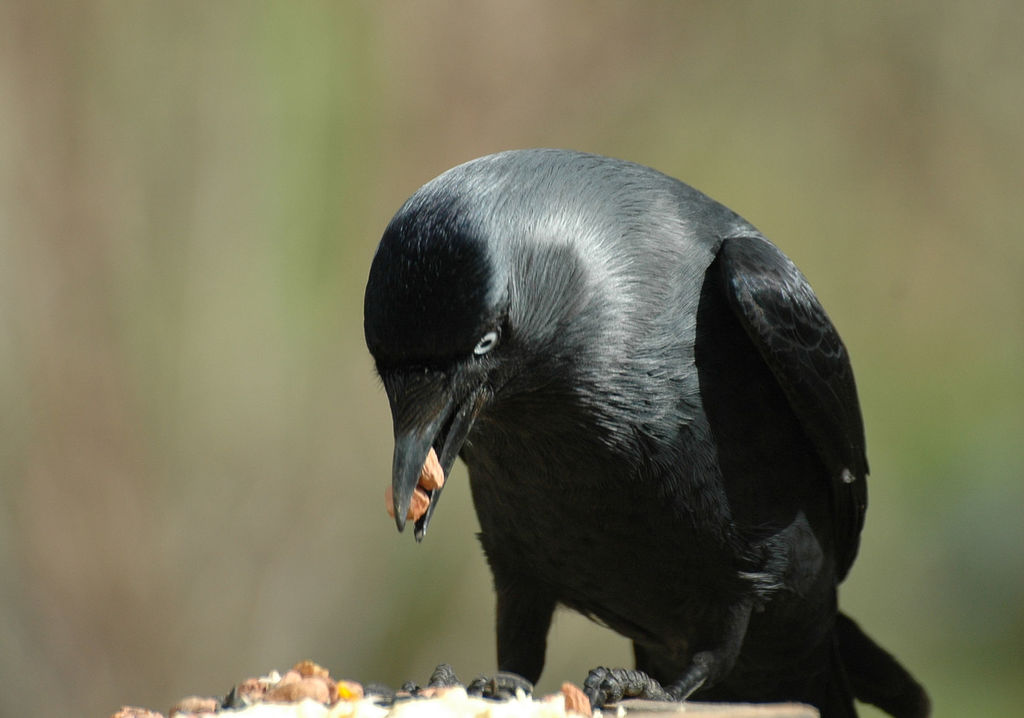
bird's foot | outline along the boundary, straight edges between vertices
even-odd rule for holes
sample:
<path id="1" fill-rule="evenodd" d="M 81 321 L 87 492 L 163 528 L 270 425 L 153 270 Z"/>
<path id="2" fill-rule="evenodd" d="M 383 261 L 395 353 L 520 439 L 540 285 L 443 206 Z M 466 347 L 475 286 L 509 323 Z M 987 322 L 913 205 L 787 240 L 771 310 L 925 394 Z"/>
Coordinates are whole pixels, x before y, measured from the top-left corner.
<path id="1" fill-rule="evenodd" d="M 531 682 L 514 673 L 508 672 L 498 672 L 491 676 L 480 676 L 470 682 L 466 689 L 468 694 L 481 697 L 502 700 L 514 698 L 520 693 L 531 697 L 534 688 Z"/>
<path id="2" fill-rule="evenodd" d="M 438 692 L 449 687 L 462 686 L 451 665 L 445 663 L 437 666 L 432 673 L 426 686 L 421 686 L 414 681 L 406 681 L 395 691 L 382 684 L 368 684 L 364 689 L 367 695 L 371 695 L 376 703 L 386 707 L 392 706 L 396 701 L 422 697 L 427 698 L 435 696 Z"/>
<path id="3" fill-rule="evenodd" d="M 434 670 L 428 681 L 427 688 L 444 688 L 462 685 L 455 673 L 453 668 L 450 664 L 444 663 L 438 665 Z"/>
<path id="4" fill-rule="evenodd" d="M 677 701 L 681 699 L 662 687 L 660 683 L 640 670 L 599 668 L 592 669 L 584 682 L 583 689 L 592 706 L 596 708 L 615 703 L 624 698 L 634 698 L 664 701 Z"/>

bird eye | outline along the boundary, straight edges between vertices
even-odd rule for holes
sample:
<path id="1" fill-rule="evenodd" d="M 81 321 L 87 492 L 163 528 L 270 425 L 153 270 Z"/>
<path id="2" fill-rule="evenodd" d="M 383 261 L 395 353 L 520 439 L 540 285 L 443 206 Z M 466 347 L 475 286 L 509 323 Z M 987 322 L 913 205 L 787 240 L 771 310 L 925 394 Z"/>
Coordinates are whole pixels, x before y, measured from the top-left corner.
<path id="1" fill-rule="evenodd" d="M 474 354 L 479 356 L 487 353 L 490 351 L 497 345 L 499 336 L 497 331 L 489 331 L 481 338 L 473 350 Z"/>

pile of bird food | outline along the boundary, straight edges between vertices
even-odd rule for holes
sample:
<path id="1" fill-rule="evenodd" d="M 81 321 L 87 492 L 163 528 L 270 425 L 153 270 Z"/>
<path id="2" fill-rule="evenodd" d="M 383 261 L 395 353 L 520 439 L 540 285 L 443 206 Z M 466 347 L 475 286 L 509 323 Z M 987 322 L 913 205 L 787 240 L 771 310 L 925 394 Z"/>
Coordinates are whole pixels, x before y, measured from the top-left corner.
<path id="1" fill-rule="evenodd" d="M 563 683 L 561 692 L 536 698 L 499 680 L 503 673 L 494 678 L 479 678 L 463 686 L 449 665 L 440 665 L 424 688 L 408 682 L 396 691 L 380 684 L 365 684 L 331 677 L 328 670 L 306 659 L 282 675 L 276 671 L 260 678 L 250 678 L 235 685 L 224 698 L 191 696 L 182 699 L 171 708 L 166 718 L 571 718 L 600 718 L 604 715 L 619 718 L 630 718 L 635 714 L 644 714 L 644 718 L 679 718 L 679 714 L 700 713 L 702 718 L 817 718 L 818 712 L 810 706 L 792 703 L 763 705 L 698 703 L 666 703 L 638 700 L 626 700 L 613 707 L 594 711 L 582 690 L 572 683 Z M 110 718 L 164 718 L 165 714 L 144 708 L 124 706 Z"/>
<path id="2" fill-rule="evenodd" d="M 580 688 L 570 683 L 563 684 L 561 692 L 535 699 L 520 690 L 514 695 L 503 694 L 498 699 L 481 697 L 487 688 L 485 679 L 481 679 L 466 686 L 460 685 L 449 666 L 438 667 L 426 688 L 407 683 L 396 691 L 379 684 L 363 685 L 357 682 L 332 678 L 328 670 L 306 659 L 282 675 L 275 670 L 266 676 L 247 679 L 235 685 L 225 698 L 191 696 L 181 699 L 166 713 L 167 718 L 206 718 L 210 716 L 237 718 L 566 718 L 571 715 L 582 716 L 600 715 L 600 711 L 591 711 L 590 705 Z M 115 713 L 111 718 L 165 718 L 165 714 L 143 708 L 125 706 Z"/>

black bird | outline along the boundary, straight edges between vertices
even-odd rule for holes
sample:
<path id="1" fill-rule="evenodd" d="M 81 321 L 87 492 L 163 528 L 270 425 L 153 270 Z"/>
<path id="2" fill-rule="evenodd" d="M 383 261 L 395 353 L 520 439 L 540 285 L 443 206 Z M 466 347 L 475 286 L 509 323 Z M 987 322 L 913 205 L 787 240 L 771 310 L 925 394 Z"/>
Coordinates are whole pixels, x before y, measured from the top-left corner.
<path id="1" fill-rule="evenodd" d="M 480 158 L 446 172 L 417 191 L 391 219 L 373 259 L 365 296 L 364 335 L 391 405 L 395 442 L 392 482 L 396 523 L 401 531 L 421 467 L 433 446 L 447 476 L 457 455 L 464 459 L 497 596 L 498 669 L 535 682 L 541 674 L 552 613 L 558 603 L 578 611 L 633 640 L 637 670 L 597 668 L 588 676 L 584 689 L 598 705 L 629 695 L 739 701 L 799 700 L 815 705 L 827 716 L 855 716 L 854 696 L 899 717 L 928 715 L 928 698 L 908 672 L 837 609 L 837 590 L 857 552 L 866 506 L 867 464 L 862 420 L 847 350 L 807 282 L 791 261 L 740 216 L 687 185 L 644 166 L 594 155 L 558 150 L 522 150 Z M 422 540 L 441 493 L 436 489 L 414 531 Z"/>

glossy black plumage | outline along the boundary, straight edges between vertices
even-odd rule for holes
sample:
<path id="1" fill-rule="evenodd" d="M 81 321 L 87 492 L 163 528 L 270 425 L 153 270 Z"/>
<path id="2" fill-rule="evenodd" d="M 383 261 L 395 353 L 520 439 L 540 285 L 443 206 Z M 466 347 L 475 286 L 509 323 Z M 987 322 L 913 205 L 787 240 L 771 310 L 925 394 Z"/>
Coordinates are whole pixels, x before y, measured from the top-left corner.
<path id="1" fill-rule="evenodd" d="M 738 700 L 805 700 L 829 715 L 853 715 L 853 690 L 902 715 L 926 714 L 928 699 L 900 666 L 872 677 L 869 692 L 846 669 L 888 656 L 846 619 L 836 630 L 836 589 L 856 555 L 866 504 L 867 463 L 861 417 L 847 350 L 803 276 L 786 257 L 737 214 L 682 183 L 640 165 L 553 149 L 496 154 L 458 167 L 424 186 L 400 209 L 385 232 L 371 268 L 365 302 L 365 336 L 392 405 L 396 443 L 393 483 L 399 529 L 424 456 L 433 445 L 447 474 L 457 453 L 467 462 L 483 547 L 495 579 L 499 669 L 538 679 L 552 610 L 560 603 L 592 617 L 633 640 L 638 666 L 678 697 Z M 587 687 L 597 698 L 615 697 L 616 675 L 602 689 L 600 674 Z M 422 540 L 437 504 L 437 493 L 415 531 Z"/>

